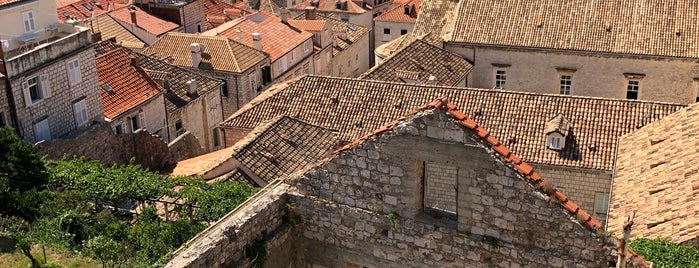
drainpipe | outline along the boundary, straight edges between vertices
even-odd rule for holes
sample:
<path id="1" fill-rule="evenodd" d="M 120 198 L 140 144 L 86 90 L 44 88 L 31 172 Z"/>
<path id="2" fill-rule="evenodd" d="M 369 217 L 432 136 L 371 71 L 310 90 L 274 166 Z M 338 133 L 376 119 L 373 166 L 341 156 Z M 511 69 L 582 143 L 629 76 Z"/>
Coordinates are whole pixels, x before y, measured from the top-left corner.
<path id="1" fill-rule="evenodd" d="M 0 73 L 5 76 L 5 81 L 6 93 L 10 110 L 10 114 L 12 125 L 14 129 L 16 134 L 22 138 L 23 138 L 20 132 L 20 128 L 19 123 L 15 101 L 13 96 L 10 78 L 8 74 L 8 68 L 7 61 L 4 55 L 4 48 L 0 44 L 0 58 L 2 58 L 3 63 L 3 67 Z"/>

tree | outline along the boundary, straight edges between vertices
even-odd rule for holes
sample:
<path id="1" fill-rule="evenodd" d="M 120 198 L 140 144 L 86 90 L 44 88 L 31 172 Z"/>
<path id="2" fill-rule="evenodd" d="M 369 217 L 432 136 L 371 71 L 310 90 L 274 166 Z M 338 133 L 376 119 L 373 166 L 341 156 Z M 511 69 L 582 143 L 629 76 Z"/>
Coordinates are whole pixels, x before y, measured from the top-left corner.
<path id="1" fill-rule="evenodd" d="M 629 246 L 637 253 L 642 256 L 647 260 L 653 262 L 653 267 L 699 267 L 699 250 L 693 247 L 676 244 L 663 239 L 656 239 L 638 238 L 630 243 Z"/>
<path id="2" fill-rule="evenodd" d="M 120 262 L 121 258 L 125 249 L 116 241 L 108 237 L 100 235 L 92 238 L 86 241 L 83 247 L 87 252 L 90 255 L 100 260 L 103 268 L 116 266 L 116 264 Z"/>
<path id="3" fill-rule="evenodd" d="M 177 181 L 184 186 L 178 191 L 178 195 L 184 198 L 186 207 L 197 207 L 194 219 L 207 222 L 216 221 L 235 208 L 259 190 L 258 188 L 253 187 L 248 184 L 236 182 L 223 182 L 207 183 L 200 179 L 181 179 Z"/>

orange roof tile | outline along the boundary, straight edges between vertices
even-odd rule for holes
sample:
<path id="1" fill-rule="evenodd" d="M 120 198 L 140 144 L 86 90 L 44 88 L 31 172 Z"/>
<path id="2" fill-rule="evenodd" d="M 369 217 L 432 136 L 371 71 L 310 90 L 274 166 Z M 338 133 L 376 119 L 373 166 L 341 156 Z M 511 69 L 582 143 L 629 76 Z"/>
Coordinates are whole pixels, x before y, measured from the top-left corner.
<path id="1" fill-rule="evenodd" d="M 106 118 L 112 119 L 133 108 L 137 107 L 143 103 L 153 98 L 162 92 L 162 88 L 147 75 L 147 74 L 140 66 L 136 67 L 131 64 L 129 54 L 125 48 L 114 48 L 106 50 L 97 51 L 96 60 L 97 72 L 100 85 L 102 104 L 104 108 L 104 114 Z M 107 92 L 103 85 L 108 85 L 112 92 Z"/>
<path id="2" fill-rule="evenodd" d="M 112 37 L 114 37 L 117 44 L 133 49 L 142 49 L 147 45 L 140 39 L 107 14 L 102 14 L 102 15 L 95 17 L 92 22 L 85 25 L 90 28 L 93 33 L 97 32 L 101 33 L 102 40 L 106 40 Z"/>
<path id="3" fill-rule="evenodd" d="M 261 33 L 262 50 L 270 55 L 271 61 L 274 61 L 308 40 L 312 39 L 312 34 L 308 32 L 291 27 L 280 20 L 280 19 L 265 12 L 260 11 L 256 13 L 244 16 L 244 17 L 233 21 L 225 25 L 228 28 L 222 29 L 217 28 L 204 33 L 213 35 L 214 34 L 232 39 L 238 41 L 237 30 L 241 29 L 243 33 L 243 39 L 241 42 L 251 47 L 253 46 L 252 33 Z"/>
<path id="4" fill-rule="evenodd" d="M 378 21 L 401 22 L 414 24 L 418 16 L 422 2 L 422 0 L 411 0 L 402 4 L 398 4 L 393 8 L 378 16 L 373 20 Z M 405 5 L 408 5 L 410 9 L 410 13 L 408 14 L 405 13 Z"/>
<path id="5" fill-rule="evenodd" d="M 625 54 L 699 58 L 699 50 L 695 47 L 699 40 L 699 0 L 678 1 L 674 0 L 657 0 L 653 1 L 637 0 L 622 1 L 556 0 L 534 0 L 530 1 L 512 0 L 461 0 L 453 16 L 456 20 L 447 39 L 451 41 L 464 43 L 580 51 L 589 51 Z"/>
<path id="6" fill-rule="evenodd" d="M 311 2 L 315 1 L 317 5 L 316 10 L 320 12 L 346 13 L 361 14 L 366 12 L 370 10 L 370 7 L 364 8 L 361 5 L 354 1 L 348 0 L 340 0 L 341 9 L 337 9 L 336 6 L 337 0 L 307 0 L 288 9 L 297 12 L 303 12 L 306 7 L 311 6 Z"/>
<path id="7" fill-rule="evenodd" d="M 595 235 L 599 235 L 598 231 L 601 231 L 601 223 L 579 207 L 571 200 L 544 179 L 540 177 L 532 167 L 523 161 L 513 162 L 514 155 L 503 145 L 496 138 L 489 135 L 487 130 L 480 126 L 458 109 L 453 103 L 449 102 L 447 98 L 443 97 L 421 106 L 396 120 L 382 126 L 368 134 L 344 146 L 333 153 L 336 156 L 349 149 L 357 147 L 369 139 L 372 139 L 384 132 L 391 130 L 410 116 L 426 110 L 441 110 L 451 117 L 454 122 L 475 134 L 481 138 L 479 142 L 483 145 L 492 149 L 499 154 L 494 155 L 501 161 L 512 165 L 502 165 L 511 168 L 519 174 L 522 178 L 539 192 L 555 200 L 561 207 L 574 216 L 573 219 L 585 227 Z M 629 250 L 632 262 L 643 267 L 649 267 L 651 264 L 630 249 Z M 544 189 L 543 185 L 549 185 L 550 189 Z M 607 238 L 614 239 L 611 235 L 606 234 Z"/>
<path id="8" fill-rule="evenodd" d="M 61 6 L 57 6 L 57 13 L 59 21 L 76 20 L 83 20 L 88 19 L 94 16 L 95 17 L 108 12 L 108 6 L 111 5 L 110 9 L 114 9 L 114 3 L 106 0 L 78 0 Z M 92 15 L 90 9 L 93 14 Z"/>
<path id="9" fill-rule="evenodd" d="M 131 24 L 131 18 L 130 11 L 135 9 L 136 15 L 136 25 L 146 31 L 156 36 L 159 36 L 163 34 L 174 30 L 180 27 L 180 26 L 176 24 L 159 18 L 149 14 L 141 9 L 132 5 L 131 7 L 125 7 L 114 10 L 108 14 L 113 18 L 129 25 Z"/>
<path id="10" fill-rule="evenodd" d="M 323 29 L 326 25 L 326 21 L 324 20 L 291 20 L 291 19 L 287 21 L 290 25 L 294 27 L 305 31 L 314 32 L 319 32 L 323 30 Z"/>
<path id="11" fill-rule="evenodd" d="M 282 114 L 291 115 L 314 124 L 339 130 L 343 139 L 352 140 L 372 129 L 398 117 L 414 107 L 438 96 L 447 96 L 459 106 L 465 108 L 464 113 L 473 117 L 484 127 L 492 131 L 491 135 L 502 137 L 502 142 L 525 161 L 533 163 L 605 170 L 612 170 L 618 137 L 681 109 L 684 105 L 641 101 L 495 90 L 457 88 L 442 86 L 414 85 L 399 83 L 313 76 L 305 76 L 286 83 L 273 86 L 229 117 L 221 126 L 251 129 L 258 123 Z M 544 132 L 548 121 L 557 114 L 562 114 L 571 122 L 571 134 L 563 151 L 546 149 Z"/>
<path id="12" fill-rule="evenodd" d="M 696 164 L 696 160 L 699 156 L 699 144 L 694 138 L 699 131 L 699 104 L 694 104 L 686 108 L 620 138 L 616 168 L 614 173 L 613 184 L 609 210 L 609 219 L 608 230 L 620 231 L 628 215 L 635 213 L 632 237 L 662 237 L 677 243 L 699 240 L 699 169 Z"/>
<path id="13" fill-rule="evenodd" d="M 212 29 L 221 24 L 232 20 L 240 17 L 245 14 L 246 11 L 239 5 L 234 5 L 218 0 L 202 0 L 205 15 L 206 15 L 205 29 L 208 30 Z"/>
<path id="14" fill-rule="evenodd" d="M 18 3 L 24 1 L 29 2 L 26 0 L 0 0 L 0 7 L 8 6 L 12 4 Z"/>

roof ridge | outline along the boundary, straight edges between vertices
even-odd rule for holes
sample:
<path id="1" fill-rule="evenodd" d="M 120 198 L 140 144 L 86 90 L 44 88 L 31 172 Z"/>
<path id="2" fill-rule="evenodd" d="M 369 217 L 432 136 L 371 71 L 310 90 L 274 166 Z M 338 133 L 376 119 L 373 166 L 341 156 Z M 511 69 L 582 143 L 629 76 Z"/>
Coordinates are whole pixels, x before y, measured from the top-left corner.
<path id="1" fill-rule="evenodd" d="M 289 85 L 295 83 L 309 75 L 305 74 L 301 75 L 301 76 L 282 82 L 273 85 L 266 89 L 259 95 L 241 107 L 236 111 L 220 123 L 218 125 L 220 126 L 227 121 L 243 114 L 249 111 L 253 108 L 279 93 L 289 88 Z"/>
<path id="2" fill-rule="evenodd" d="M 367 140 L 377 135 L 392 129 L 401 122 L 405 121 L 407 117 L 429 109 L 444 109 L 446 113 L 458 121 L 459 125 L 471 131 L 480 138 L 480 143 L 492 149 L 494 155 L 515 171 L 530 185 L 534 187 L 536 191 L 550 198 L 555 198 L 560 206 L 574 217 L 576 221 L 596 235 L 619 240 L 604 232 L 601 228 L 601 224 L 598 220 L 594 218 L 557 189 L 551 182 L 539 176 L 532 166 L 520 159 L 495 137 L 490 135 L 490 133 L 476 122 L 467 116 L 445 97 L 441 97 L 418 108 L 401 117 L 338 149 L 333 152 L 332 158 L 336 157 L 342 152 L 355 147 L 363 143 Z M 628 251 L 630 253 L 632 261 L 636 262 L 644 267 L 648 267 L 648 262 L 629 248 Z"/>

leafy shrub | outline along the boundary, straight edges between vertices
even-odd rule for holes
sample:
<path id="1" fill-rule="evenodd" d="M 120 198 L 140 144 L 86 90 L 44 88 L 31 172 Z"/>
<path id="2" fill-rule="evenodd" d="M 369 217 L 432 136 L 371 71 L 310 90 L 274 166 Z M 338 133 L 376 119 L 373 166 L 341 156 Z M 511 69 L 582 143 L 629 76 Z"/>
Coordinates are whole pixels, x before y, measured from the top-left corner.
<path id="1" fill-rule="evenodd" d="M 653 262 L 653 267 L 699 267 L 699 250 L 693 247 L 676 244 L 663 239 L 656 239 L 638 238 L 629 244 L 630 248 L 647 260 Z"/>

